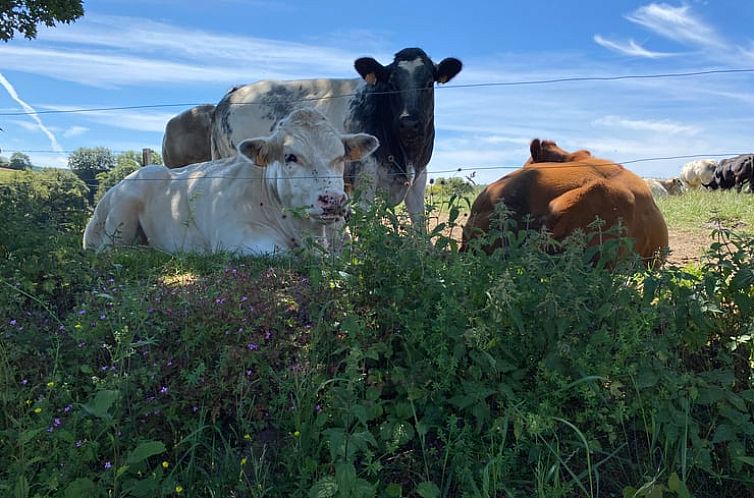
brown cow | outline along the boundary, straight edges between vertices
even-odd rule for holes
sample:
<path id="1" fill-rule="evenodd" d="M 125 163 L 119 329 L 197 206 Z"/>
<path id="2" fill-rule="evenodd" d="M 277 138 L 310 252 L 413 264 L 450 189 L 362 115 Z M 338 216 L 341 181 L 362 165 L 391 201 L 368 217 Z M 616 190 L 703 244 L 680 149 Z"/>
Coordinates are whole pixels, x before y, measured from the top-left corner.
<path id="1" fill-rule="evenodd" d="M 212 160 L 210 137 L 213 113 L 216 106 L 209 104 L 197 106 L 182 112 L 170 119 L 166 125 L 162 147 L 162 156 L 164 165 L 169 168 L 177 168 L 192 164 L 205 162 Z"/>
<path id="2" fill-rule="evenodd" d="M 547 140 L 541 140 L 535 137 L 530 144 L 530 151 L 531 155 L 529 159 L 523 166 L 527 166 L 535 163 L 558 162 L 568 162 L 591 158 L 591 153 L 587 150 L 579 150 L 572 153 L 564 150 L 557 145 L 555 141 Z"/>
<path id="3" fill-rule="evenodd" d="M 496 205 L 501 202 L 511 211 L 512 218 L 522 225 L 525 218 L 530 215 L 530 228 L 537 229 L 546 227 L 556 240 L 562 240 L 575 230 L 580 228 L 588 232 L 590 224 L 598 217 L 605 221 L 605 228 L 613 226 L 621 220 L 628 237 L 632 238 L 639 255 L 655 264 L 661 261 L 656 256 L 668 247 L 668 231 L 663 217 L 653 199 L 649 188 L 643 179 L 620 165 L 607 160 L 589 157 L 582 160 L 562 163 L 543 163 L 518 169 L 486 187 L 473 204 L 468 222 L 464 229 L 462 250 L 467 250 L 470 240 L 489 231 Z M 502 244 L 499 239 L 485 250 L 490 253 Z M 599 243 L 599 237 L 590 240 L 590 246 Z"/>

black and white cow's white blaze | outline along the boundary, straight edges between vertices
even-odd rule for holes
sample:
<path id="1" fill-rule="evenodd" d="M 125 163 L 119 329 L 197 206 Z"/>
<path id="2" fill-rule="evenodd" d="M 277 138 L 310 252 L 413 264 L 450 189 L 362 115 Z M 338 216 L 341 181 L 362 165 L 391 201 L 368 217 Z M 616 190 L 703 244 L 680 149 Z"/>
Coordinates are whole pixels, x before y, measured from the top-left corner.
<path id="1" fill-rule="evenodd" d="M 369 202 L 378 190 L 392 206 L 404 201 L 413 220 L 419 221 L 423 212 L 426 183 L 426 168 L 432 155 L 435 134 L 434 117 L 434 83 L 447 83 L 461 71 L 462 63 L 456 58 L 446 58 L 436 65 L 421 48 L 407 48 L 398 52 L 392 63 L 386 66 L 369 57 L 357 59 L 354 65 L 361 78 L 351 79 L 322 79 L 287 81 L 263 81 L 235 88 L 222 99 L 216 108 L 212 130 L 212 158 L 226 157 L 235 154 L 235 145 L 245 138 L 268 132 L 281 119 L 297 107 L 315 107 L 342 131 L 349 133 L 365 132 L 377 137 L 381 144 L 378 150 L 367 159 L 349 164 L 346 173 L 346 181 L 362 193 L 362 199 Z"/>

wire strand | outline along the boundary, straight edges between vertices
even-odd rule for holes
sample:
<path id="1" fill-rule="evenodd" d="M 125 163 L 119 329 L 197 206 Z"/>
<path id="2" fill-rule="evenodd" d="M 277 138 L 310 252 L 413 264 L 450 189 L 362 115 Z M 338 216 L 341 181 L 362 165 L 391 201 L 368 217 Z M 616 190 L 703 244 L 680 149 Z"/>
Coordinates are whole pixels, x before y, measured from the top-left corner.
<path id="1" fill-rule="evenodd" d="M 726 154 L 697 154 L 670 156 L 642 158 L 618 162 L 611 161 L 600 164 L 591 164 L 575 165 L 571 163 L 564 163 L 556 165 L 550 164 L 549 168 L 597 167 L 618 166 L 663 160 L 689 159 L 703 157 L 732 157 L 740 155 L 745 155 L 749 153 L 728 153 Z M 191 176 L 175 178 L 134 178 L 121 180 L 135 181 L 198 180 L 230 179 L 241 180 L 264 180 L 264 177 L 251 176 L 245 177 L 218 175 L 207 175 L 203 176 Z M 461 167 L 459 168 L 432 171 L 427 173 L 434 175 L 452 173 L 498 170 L 515 170 L 520 169 L 524 166 L 502 165 L 493 166 Z M 292 176 L 287 178 L 292 180 L 321 179 L 336 179 L 342 177 L 337 175 L 323 176 Z M 15 182 L 28 180 L 24 178 L 16 178 L 14 174 L 11 178 L 0 176 L 0 185 L 7 185 Z M 55 182 L 60 180 L 55 178 L 29 178 L 28 182 Z M 22 171 L 16 170 L 4 170 L 19 174 L 28 173 L 36 173 L 40 170 L 26 170 Z M 73 172 L 72 170 L 65 168 L 46 168 L 47 171 Z M 405 173 L 386 173 L 387 177 L 402 176 Z M 88 186 L 99 186 L 100 182 L 84 182 Z M 180 168 L 167 170 L 174 171 Z"/>
<path id="2" fill-rule="evenodd" d="M 679 78 L 725 74 L 747 74 L 754 73 L 754 68 L 729 68 L 669 73 L 662 73 L 627 75 L 566 77 L 547 79 L 475 83 L 438 86 L 438 90 L 446 90 L 470 88 L 504 87 L 540 85 L 583 82 L 604 82 L 630 80 Z M 65 114 L 125 110 L 150 109 L 176 107 L 193 107 L 207 103 L 166 103 L 164 104 L 150 104 L 138 105 L 51 110 L 12 112 L 1 112 L 0 116 L 15 116 L 53 114 Z M 274 101 L 239 103 L 228 103 L 232 105 L 273 105 L 312 102 L 352 97 L 357 93 L 347 93 L 343 94 Z M 370 92 L 369 95 L 386 95 L 402 93 L 402 90 L 388 91 Z M 422 89 L 428 91 L 434 89 L 433 87 Z"/>

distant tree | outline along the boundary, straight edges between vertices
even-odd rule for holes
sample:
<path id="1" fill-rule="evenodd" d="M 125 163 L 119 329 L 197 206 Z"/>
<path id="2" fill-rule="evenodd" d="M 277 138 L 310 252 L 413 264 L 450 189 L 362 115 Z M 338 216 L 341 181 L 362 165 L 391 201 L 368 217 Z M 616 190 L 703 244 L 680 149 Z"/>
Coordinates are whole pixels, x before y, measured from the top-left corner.
<path id="1" fill-rule="evenodd" d="M 74 151 L 68 158 L 68 166 L 89 188 L 89 201 L 93 202 L 98 183 L 97 175 L 108 171 L 114 168 L 116 164 L 116 159 L 109 148 L 104 147 L 86 148 L 82 147 Z"/>
<path id="2" fill-rule="evenodd" d="M 15 152 L 11 155 L 8 167 L 11 169 L 19 170 L 23 170 L 32 169 L 32 165 L 29 156 L 21 152 Z"/>
<path id="3" fill-rule="evenodd" d="M 140 166 L 144 166 L 143 161 L 143 153 L 140 151 L 129 150 L 121 153 L 117 156 L 116 161 L 119 166 L 127 162 L 134 162 Z M 150 149 L 151 151 L 151 164 L 156 164 L 160 165 L 164 163 L 163 162 L 160 154 L 155 151 Z"/>
<path id="4" fill-rule="evenodd" d="M 97 174 L 97 179 L 98 183 L 93 202 L 97 203 L 107 191 L 127 176 L 133 172 L 144 166 L 143 161 L 143 153 L 130 150 L 121 153 L 116 156 L 116 165 L 112 170 Z M 152 150 L 151 164 L 162 164 L 162 157 L 156 152 Z"/>
<path id="5" fill-rule="evenodd" d="M 0 40 L 7 42 L 13 38 L 16 32 L 29 39 L 34 39 L 37 35 L 37 24 L 42 23 L 50 28 L 59 22 L 68 24 L 84 15 L 83 0 L 0 0 Z"/>
<path id="6" fill-rule="evenodd" d="M 8 158 L 4 156 L 0 156 L 0 167 L 4 168 L 8 168 L 10 163 L 9 159 Z"/>
<path id="7" fill-rule="evenodd" d="M 460 196 L 470 195 L 474 190 L 474 185 L 459 177 L 447 178 L 440 177 L 433 181 L 430 181 L 431 185 L 429 191 L 433 194 L 446 197 L 453 195 Z"/>

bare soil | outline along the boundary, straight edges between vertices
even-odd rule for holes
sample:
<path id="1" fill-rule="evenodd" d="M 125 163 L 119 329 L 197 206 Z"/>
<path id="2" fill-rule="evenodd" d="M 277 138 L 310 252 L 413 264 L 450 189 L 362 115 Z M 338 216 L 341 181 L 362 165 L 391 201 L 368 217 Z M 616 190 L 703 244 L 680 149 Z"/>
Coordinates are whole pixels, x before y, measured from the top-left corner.
<path id="1" fill-rule="evenodd" d="M 684 266 L 691 263 L 695 264 L 699 263 L 705 251 L 709 246 L 712 241 L 709 234 L 709 230 L 702 232 L 696 232 L 688 230 L 678 229 L 673 229 L 672 226 L 669 230 L 669 237 L 670 253 L 668 257 L 668 262 L 680 266 Z M 460 242 L 462 235 L 462 231 L 461 226 L 465 225 L 468 214 L 461 214 L 457 222 L 458 226 L 445 230 L 444 234 Z M 447 222 L 448 218 L 447 213 L 439 213 L 429 219 L 429 229 L 431 229 L 440 223 Z"/>

